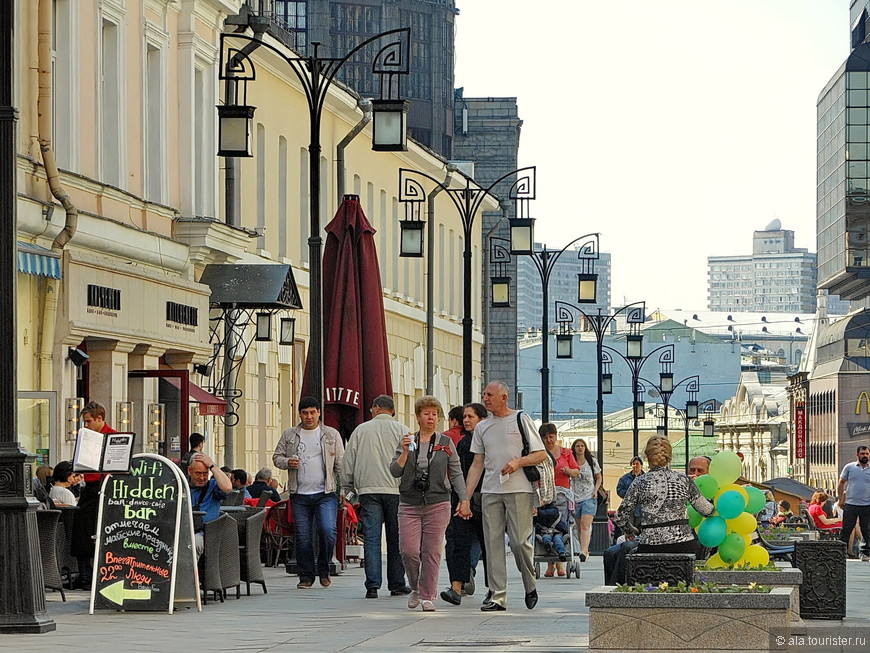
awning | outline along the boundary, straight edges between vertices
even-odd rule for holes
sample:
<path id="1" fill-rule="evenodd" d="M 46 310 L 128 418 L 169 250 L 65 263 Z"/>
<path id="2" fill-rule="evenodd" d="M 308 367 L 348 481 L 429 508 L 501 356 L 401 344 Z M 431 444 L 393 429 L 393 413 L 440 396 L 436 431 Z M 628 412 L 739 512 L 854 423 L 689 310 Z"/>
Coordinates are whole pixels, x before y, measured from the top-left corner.
<path id="1" fill-rule="evenodd" d="M 227 402 L 209 393 L 192 382 L 189 382 L 189 396 L 192 402 L 199 404 L 198 415 L 211 415 L 222 416 L 226 415 Z M 181 386 L 181 382 L 179 378 L 173 377 L 160 377 L 165 381 L 169 383 L 179 390 Z"/>
<path id="2" fill-rule="evenodd" d="M 53 252 L 49 249 L 38 245 L 17 241 L 17 270 L 21 273 L 57 279 L 61 279 L 61 268 L 60 255 Z"/>

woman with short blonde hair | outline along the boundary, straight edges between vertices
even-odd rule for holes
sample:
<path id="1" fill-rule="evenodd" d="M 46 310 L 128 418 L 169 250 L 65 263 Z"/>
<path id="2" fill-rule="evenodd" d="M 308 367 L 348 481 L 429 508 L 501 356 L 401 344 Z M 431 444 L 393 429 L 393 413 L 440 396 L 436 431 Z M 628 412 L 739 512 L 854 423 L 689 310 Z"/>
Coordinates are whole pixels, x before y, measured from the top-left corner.
<path id="1" fill-rule="evenodd" d="M 622 503 L 616 513 L 616 521 L 626 534 L 627 539 L 634 539 L 638 532 L 631 522 L 636 506 L 640 508 L 641 519 L 640 524 L 638 553 L 699 553 L 700 547 L 689 526 L 686 505 L 687 501 L 703 516 L 710 516 L 714 510 L 713 504 L 703 497 L 692 479 L 684 474 L 670 469 L 669 465 L 672 459 L 672 448 L 669 440 L 662 436 L 653 436 L 647 442 L 644 450 L 650 469 L 631 484 Z"/>

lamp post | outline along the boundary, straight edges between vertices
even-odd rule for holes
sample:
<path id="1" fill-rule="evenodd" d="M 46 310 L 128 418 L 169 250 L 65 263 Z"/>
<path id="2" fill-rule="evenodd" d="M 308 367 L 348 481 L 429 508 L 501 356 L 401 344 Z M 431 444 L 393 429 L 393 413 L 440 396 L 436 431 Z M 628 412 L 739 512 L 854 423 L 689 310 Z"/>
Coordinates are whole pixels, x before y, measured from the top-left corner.
<path id="1" fill-rule="evenodd" d="M 250 157 L 251 123 L 256 108 L 247 104 L 247 83 L 255 80 L 256 70 L 249 55 L 259 47 L 266 47 L 288 64 L 303 86 L 309 109 L 310 142 L 309 147 L 309 212 L 310 232 L 308 240 L 310 263 L 310 295 L 309 384 L 310 394 L 321 403 L 323 396 L 322 265 L 322 243 L 320 219 L 320 190 L 321 118 L 327 95 L 340 68 L 358 52 L 370 44 L 380 41 L 382 45 L 372 60 L 372 74 L 380 76 L 380 99 L 372 100 L 373 124 L 373 151 L 403 151 L 407 149 L 406 122 L 408 103 L 399 97 L 399 79 L 409 73 L 410 28 L 400 28 L 383 32 L 362 42 L 340 58 L 318 57 L 319 43 L 312 42 L 313 52 L 311 56 L 291 55 L 263 40 L 261 32 L 252 37 L 245 34 L 221 34 L 221 59 L 219 79 L 225 83 L 225 102 L 217 107 L 219 120 L 219 157 Z M 249 42 L 241 49 L 230 47 L 229 43 L 233 38 Z"/>
<path id="2" fill-rule="evenodd" d="M 578 258 L 581 262 L 581 271 L 578 275 L 577 303 L 591 304 L 596 302 L 597 276 L 594 272 L 594 263 L 599 257 L 599 233 L 590 233 L 575 239 L 560 250 L 547 249 L 546 244 L 539 250 L 527 252 L 541 280 L 542 296 L 542 347 L 541 392 L 542 422 L 550 422 L 550 379 L 549 356 L 549 286 L 553 270 L 562 255 L 570 247 L 579 241 L 587 239 L 578 249 Z M 520 244 L 511 244 L 512 251 L 521 250 Z M 511 232 L 512 239 L 516 233 L 512 227 Z M 493 298 L 497 295 L 493 287 Z"/>
<path id="3" fill-rule="evenodd" d="M 685 384 L 685 388 L 688 395 L 688 399 L 684 410 L 674 409 L 684 418 L 685 434 L 685 463 L 687 474 L 690 454 L 689 437 L 689 420 L 698 419 L 699 405 L 697 399 L 697 394 L 700 388 L 700 379 L 698 375 L 689 376 L 676 383 L 673 382 L 673 376 L 669 370 L 660 374 L 660 382 L 659 386 L 645 378 L 641 380 L 655 387 L 661 396 L 664 409 L 663 416 L 663 433 L 667 438 L 668 432 L 668 421 L 670 401 L 675 390 Z"/>
<path id="4" fill-rule="evenodd" d="M 501 176 L 484 189 L 473 184 L 472 179 L 465 177 L 465 187 L 451 188 L 439 180 L 419 171 L 402 168 L 399 172 L 399 200 L 405 206 L 405 219 L 400 221 L 401 235 L 401 256 L 421 256 L 423 251 L 424 222 L 421 215 L 421 208 L 428 195 L 419 178 L 426 179 L 447 194 L 460 217 L 463 228 L 463 283 L 464 301 L 462 325 L 463 349 L 463 404 L 472 401 L 472 339 L 473 335 L 472 300 L 472 241 L 474 222 L 482 203 L 487 196 L 495 197 L 493 190 L 497 185 L 509 178 L 518 175 L 511 185 L 508 197 L 515 202 L 520 219 L 526 222 L 525 228 L 529 229 L 527 238 L 531 238 L 531 227 L 532 219 L 528 217 L 529 201 L 535 198 L 535 166 L 514 170 Z"/>
<path id="5" fill-rule="evenodd" d="M 603 349 L 602 354 L 605 373 L 609 373 L 613 359 L 611 354 L 615 354 L 627 364 L 631 372 L 633 399 L 633 455 L 637 457 L 639 449 L 639 420 L 644 417 L 645 405 L 643 399 L 645 387 L 639 378 L 644 364 L 658 354 L 658 359 L 661 366 L 661 376 L 670 375 L 672 381 L 670 370 L 674 357 L 674 345 L 671 343 L 658 347 L 646 355 L 642 355 L 642 336 L 639 332 L 639 325 L 633 325 L 635 332 L 629 335 L 627 341 L 627 355 L 623 354 L 614 348 L 606 346 Z"/>
<path id="6" fill-rule="evenodd" d="M 637 302 L 629 304 L 615 311 L 603 315 L 601 307 L 597 310 L 597 314 L 589 314 L 574 304 L 560 300 L 555 303 L 556 322 L 559 326 L 559 332 L 556 337 L 557 358 L 571 358 L 573 354 L 573 335 L 569 330 L 574 318 L 572 310 L 583 316 L 596 338 L 597 392 L 596 410 L 597 414 L 597 446 L 600 469 L 604 470 L 604 415 L 603 394 L 610 394 L 612 390 L 612 375 L 605 374 L 603 357 L 604 351 L 603 339 L 618 315 L 624 314 L 628 325 L 633 329 L 645 322 L 645 302 Z"/>

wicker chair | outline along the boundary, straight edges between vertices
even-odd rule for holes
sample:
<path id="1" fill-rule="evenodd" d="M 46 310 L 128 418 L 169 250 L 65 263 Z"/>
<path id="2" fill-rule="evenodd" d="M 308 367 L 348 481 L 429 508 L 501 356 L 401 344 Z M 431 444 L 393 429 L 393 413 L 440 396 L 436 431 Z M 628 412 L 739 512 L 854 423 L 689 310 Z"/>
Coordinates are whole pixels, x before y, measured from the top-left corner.
<path id="1" fill-rule="evenodd" d="M 240 506 L 244 505 L 244 493 L 240 490 L 234 490 L 227 495 L 227 496 L 221 503 L 221 505 L 226 506 Z"/>
<path id="2" fill-rule="evenodd" d="M 221 516 L 204 524 L 203 529 L 203 537 L 204 543 L 202 555 L 199 560 L 201 585 L 204 595 L 202 604 L 207 604 L 207 597 L 209 592 L 213 592 L 223 603 L 224 599 L 224 589 L 221 579 L 221 550 L 225 532 L 229 531 L 236 540 L 237 529 L 234 521 L 226 513 Z"/>
<path id="3" fill-rule="evenodd" d="M 267 590 L 260 557 L 260 544 L 263 533 L 266 514 L 266 510 L 260 510 L 245 519 L 245 529 L 244 540 L 240 547 L 240 561 L 241 581 L 246 584 L 246 594 L 250 597 L 250 587 L 251 583 L 261 584 L 265 595 Z"/>
<path id="4" fill-rule="evenodd" d="M 225 598 L 227 589 L 235 587 L 236 591 L 236 599 L 240 598 L 241 575 L 240 568 L 239 529 L 234 519 L 228 518 L 224 527 L 221 540 L 219 562 L 221 588 Z"/>
<path id="5" fill-rule="evenodd" d="M 266 535 L 266 548 L 267 556 L 266 563 L 270 566 L 277 566 L 282 552 L 288 556 L 294 543 L 295 532 L 289 500 L 285 499 L 267 509 L 264 528 Z"/>
<path id="6" fill-rule="evenodd" d="M 64 602 L 66 601 L 58 558 L 59 543 L 58 534 L 58 523 L 61 514 L 59 510 L 36 510 L 39 545 L 43 571 L 44 587 L 50 589 L 59 591 Z"/>

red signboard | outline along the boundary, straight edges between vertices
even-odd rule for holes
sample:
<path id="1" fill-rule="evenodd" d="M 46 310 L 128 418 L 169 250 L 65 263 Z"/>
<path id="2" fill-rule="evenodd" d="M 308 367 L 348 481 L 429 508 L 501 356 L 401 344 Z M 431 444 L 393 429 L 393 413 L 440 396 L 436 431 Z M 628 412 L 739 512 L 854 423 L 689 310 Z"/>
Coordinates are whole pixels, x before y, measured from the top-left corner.
<path id="1" fill-rule="evenodd" d="M 795 407 L 795 459 L 804 459 L 806 456 L 806 427 L 805 406 L 802 404 Z"/>

